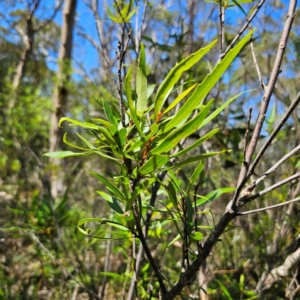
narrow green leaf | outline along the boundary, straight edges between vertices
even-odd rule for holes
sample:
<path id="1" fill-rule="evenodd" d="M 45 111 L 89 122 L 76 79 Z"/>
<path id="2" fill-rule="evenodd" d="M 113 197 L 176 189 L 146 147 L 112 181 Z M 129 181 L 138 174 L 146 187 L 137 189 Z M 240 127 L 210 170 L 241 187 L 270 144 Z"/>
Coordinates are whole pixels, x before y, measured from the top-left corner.
<path id="1" fill-rule="evenodd" d="M 108 130 L 104 128 L 99 126 L 97 129 L 97 130 L 101 132 L 105 138 L 106 139 L 100 139 L 104 142 L 105 141 L 107 141 L 110 146 L 118 146 L 117 143 L 111 134 Z M 111 123 L 110 127 L 109 127 L 112 132 L 116 131 L 117 130 Z M 115 130 L 113 129 L 115 128 Z"/>
<path id="2" fill-rule="evenodd" d="M 196 168 L 195 169 L 192 175 L 191 176 L 190 180 L 187 187 L 187 193 L 189 193 L 191 188 L 194 183 L 198 178 L 204 167 L 204 165 L 203 161 L 200 161 Z"/>
<path id="3" fill-rule="evenodd" d="M 97 191 L 97 193 L 101 196 L 107 201 L 109 205 L 113 210 L 119 214 L 124 214 L 124 213 L 120 206 L 116 200 L 115 198 L 110 195 L 106 193 L 101 191 Z"/>
<path id="4" fill-rule="evenodd" d="M 91 236 L 90 234 L 90 230 L 85 228 L 86 223 L 97 223 L 100 225 L 106 224 L 117 228 L 118 229 L 125 231 L 130 231 L 130 229 L 122 224 L 121 224 L 117 222 L 113 221 L 103 218 L 86 218 L 79 220 L 79 222 L 77 223 L 77 227 L 79 231 L 86 235 Z M 114 238 L 95 237 L 95 238 L 107 240 L 114 239 Z"/>
<path id="5" fill-rule="evenodd" d="M 233 0 L 232 1 L 242 12 L 246 17 L 247 15 L 245 11 L 241 5 L 240 6 L 241 1 L 239 4 L 239 1 Z"/>
<path id="6" fill-rule="evenodd" d="M 116 186 L 108 180 L 102 176 L 94 172 L 91 172 L 92 176 L 93 175 L 101 181 L 106 187 L 109 191 L 113 193 L 116 197 L 117 198 L 121 200 L 126 202 L 127 200 L 124 194 L 119 190 L 117 186 Z"/>
<path id="7" fill-rule="evenodd" d="M 185 103 L 174 117 L 165 127 L 165 131 L 168 131 L 175 127 L 179 124 L 184 120 L 188 118 L 192 112 L 207 95 L 218 81 L 230 65 L 234 59 L 239 53 L 250 38 L 253 33 L 253 29 L 233 48 L 229 52 L 221 62 L 219 62 L 213 70 L 203 81 L 196 89 L 192 95 Z"/>
<path id="8" fill-rule="evenodd" d="M 82 122 L 75 120 L 72 119 L 67 117 L 64 117 L 60 119 L 59 123 L 59 127 L 61 127 L 61 124 L 65 121 L 67 121 L 74 125 L 76 125 L 82 127 L 86 129 L 93 129 L 98 130 L 99 128 L 99 126 L 92 123 L 86 122 Z"/>
<path id="9" fill-rule="evenodd" d="M 78 133 L 75 134 L 87 145 L 89 149 L 96 150 L 96 147 L 82 136 Z"/>
<path id="10" fill-rule="evenodd" d="M 178 81 L 181 77 L 182 73 L 188 70 L 200 60 L 204 55 L 210 51 L 212 47 L 216 44 L 217 40 L 214 41 L 214 42 L 192 54 L 177 64 L 171 70 L 167 75 L 161 84 L 157 92 L 155 100 L 155 105 L 154 110 L 156 119 L 161 110 L 166 99 L 172 90 L 174 86 Z"/>
<path id="11" fill-rule="evenodd" d="M 113 113 L 113 111 L 106 101 L 103 98 L 103 106 L 105 114 L 109 122 L 115 126 L 118 127 L 118 124 L 115 117 Z"/>
<path id="12" fill-rule="evenodd" d="M 176 234 L 178 235 L 165 247 L 167 248 L 173 244 L 181 238 L 181 235 L 180 234 Z"/>
<path id="13" fill-rule="evenodd" d="M 106 154 L 102 151 L 98 150 L 96 150 L 92 152 L 95 153 L 103 157 L 111 160 L 119 164 L 120 164 L 120 160 L 110 155 Z"/>
<path id="14" fill-rule="evenodd" d="M 190 234 L 192 230 L 193 220 L 194 211 L 191 200 L 189 196 L 188 196 L 185 198 L 187 210 L 187 220 L 188 234 Z"/>
<path id="15" fill-rule="evenodd" d="M 225 193 L 229 193 L 230 192 L 235 191 L 235 188 L 227 187 L 223 188 L 219 188 L 213 191 L 212 191 L 205 196 L 207 198 L 211 201 L 212 201 L 218 198 Z"/>
<path id="16" fill-rule="evenodd" d="M 140 47 L 139 66 L 137 70 L 136 83 L 137 102 L 136 107 L 137 112 L 143 113 L 147 108 L 147 101 L 148 97 L 147 92 L 147 88 L 146 67 L 146 60 L 145 51 L 143 43 L 141 43 Z"/>
<path id="17" fill-rule="evenodd" d="M 153 93 L 156 86 L 155 84 L 152 84 L 148 86 L 147 89 L 147 98 L 148 100 Z"/>
<path id="18" fill-rule="evenodd" d="M 180 151 L 170 156 L 171 157 L 177 157 L 182 155 L 188 152 L 202 144 L 205 141 L 210 138 L 214 135 L 220 130 L 218 129 L 214 129 L 206 134 L 202 137 L 196 141 L 196 142 Z"/>
<path id="19" fill-rule="evenodd" d="M 138 113 L 143 113 L 147 108 L 147 79 L 141 68 L 139 67 L 137 70 L 136 82 L 136 86 L 137 100 L 136 109 Z"/>
<path id="20" fill-rule="evenodd" d="M 118 130 L 118 134 L 120 142 L 120 145 L 123 150 L 124 145 L 126 141 L 126 134 L 127 136 L 126 128 L 120 128 L 122 129 Z"/>
<path id="21" fill-rule="evenodd" d="M 95 122 L 100 123 L 105 126 L 108 127 L 110 124 L 108 121 L 101 118 L 92 118 L 91 120 Z"/>
<path id="22" fill-rule="evenodd" d="M 194 232 L 190 234 L 190 238 L 192 242 L 197 242 L 202 240 L 203 238 L 203 233 L 199 232 Z"/>
<path id="23" fill-rule="evenodd" d="M 179 212 L 177 201 L 176 188 L 175 190 L 174 183 L 172 182 L 170 182 L 166 191 L 167 191 L 169 198 L 172 203 L 174 208 Z"/>
<path id="24" fill-rule="evenodd" d="M 155 148 L 150 151 L 151 154 L 157 154 L 167 152 L 176 147 L 179 142 L 184 138 L 188 137 L 189 136 L 203 126 L 202 124 L 209 111 L 212 101 L 210 101 L 205 107 L 204 109 L 197 114 L 195 118 L 194 118 L 188 122 L 182 127 L 172 132 Z"/>
<path id="25" fill-rule="evenodd" d="M 81 156 L 88 155 L 94 152 L 92 151 L 76 153 L 71 151 L 59 151 L 57 152 L 49 152 L 44 154 L 43 156 L 45 156 L 55 158 L 63 158 L 77 156 Z"/>
<path id="26" fill-rule="evenodd" d="M 129 146 L 131 147 L 127 149 L 126 152 L 129 153 L 132 151 L 137 149 L 141 147 L 144 143 L 141 139 L 136 139 L 136 141 L 131 144 L 133 145 Z"/>
<path id="27" fill-rule="evenodd" d="M 212 201 L 213 201 L 221 196 L 222 194 L 234 191 L 236 189 L 234 188 L 227 187 L 225 188 L 219 188 L 209 193 L 205 196 L 198 195 L 196 196 L 201 198 L 200 199 L 196 201 L 196 206 L 200 206 Z"/>
<path id="28" fill-rule="evenodd" d="M 250 90 L 249 90 L 242 92 L 235 96 L 231 98 L 222 105 L 217 109 L 210 115 L 204 120 L 203 125 L 203 126 L 210 122 L 212 120 L 217 116 L 231 103 L 241 95 L 248 92 L 253 90 L 254 89 Z"/>
<path id="29" fill-rule="evenodd" d="M 145 49 L 143 44 L 141 41 L 140 46 L 139 62 L 139 66 L 144 74 L 145 76 L 146 74 L 146 58 Z"/>
<path id="30" fill-rule="evenodd" d="M 123 279 L 124 275 L 122 272 L 122 275 L 116 273 L 110 272 L 100 272 L 97 274 L 102 275 L 106 277 L 110 277 L 119 282 L 123 282 L 124 278 Z"/>
<path id="31" fill-rule="evenodd" d="M 138 117 L 137 119 L 136 109 L 133 102 L 132 97 L 131 85 L 132 77 L 132 68 L 130 68 L 127 73 L 125 80 L 125 90 L 129 108 L 132 118 L 136 127 L 138 131 L 140 136 L 142 137 L 144 136 L 141 128 L 139 124 Z"/>
<path id="32" fill-rule="evenodd" d="M 146 136 L 145 137 L 145 142 L 146 142 L 157 133 L 158 129 L 158 127 L 157 123 L 153 123 L 151 127 L 151 129 L 150 133 Z"/>
<path id="33" fill-rule="evenodd" d="M 222 291 L 224 296 L 225 296 L 227 300 L 233 300 L 233 299 L 230 294 L 230 293 L 224 284 L 219 280 L 217 280 L 218 283 Z"/>
<path id="34" fill-rule="evenodd" d="M 165 114 L 175 107 L 178 103 L 188 95 L 190 91 L 194 89 L 197 85 L 198 84 L 195 84 L 180 94 L 168 107 L 162 114 L 164 115 Z"/>
<path id="35" fill-rule="evenodd" d="M 141 175 L 145 175 L 150 173 L 156 171 L 164 165 L 169 161 L 169 157 L 166 155 L 153 155 L 155 156 L 151 156 L 146 162 L 139 170 L 139 172 Z"/>
<path id="36" fill-rule="evenodd" d="M 126 22 L 129 22 L 132 17 L 136 12 L 136 9 L 133 10 L 129 13 L 125 19 Z"/>
<path id="37" fill-rule="evenodd" d="M 74 144 L 71 144 L 71 143 L 67 141 L 67 132 L 66 132 L 63 137 L 63 142 L 67 145 L 71 146 L 72 148 L 79 149 L 85 151 L 89 149 L 87 148 L 80 147 Z"/>
<path id="38" fill-rule="evenodd" d="M 230 152 L 227 150 L 222 150 L 224 151 L 216 152 L 210 152 L 200 155 L 196 155 L 198 156 L 191 157 L 181 162 L 174 164 L 174 165 L 163 169 L 163 171 L 175 168 L 179 168 L 194 162 L 206 159 L 213 156 L 223 153 Z"/>

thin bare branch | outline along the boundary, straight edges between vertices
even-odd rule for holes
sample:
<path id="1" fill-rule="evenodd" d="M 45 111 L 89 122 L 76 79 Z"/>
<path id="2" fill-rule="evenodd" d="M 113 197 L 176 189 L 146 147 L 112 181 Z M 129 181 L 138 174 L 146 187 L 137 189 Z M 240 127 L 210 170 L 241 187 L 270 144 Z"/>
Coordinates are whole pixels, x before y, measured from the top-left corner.
<path id="1" fill-rule="evenodd" d="M 224 25 L 225 13 L 225 9 L 223 5 L 222 4 L 222 0 L 219 0 L 219 46 L 220 58 L 225 56 L 222 55 L 224 46 L 225 29 Z"/>
<path id="2" fill-rule="evenodd" d="M 300 91 L 297 96 L 292 102 L 277 126 L 275 128 L 265 143 L 260 150 L 255 159 L 251 165 L 248 172 L 247 177 L 249 177 L 253 174 L 256 167 L 265 152 L 271 144 L 274 139 L 282 127 L 300 102 Z"/>
<path id="3" fill-rule="evenodd" d="M 103 60 L 103 64 L 108 76 L 111 77 L 110 70 L 110 61 L 109 54 L 106 48 L 106 44 L 107 44 L 104 36 L 103 23 L 99 16 L 98 11 L 98 0 L 93 0 L 91 6 L 89 6 L 93 13 L 95 20 L 96 27 L 100 45 L 101 46 L 96 48 L 101 56 L 102 60 Z M 87 39 L 91 42 L 95 46 L 94 41 L 93 43 L 91 39 Z"/>
<path id="4" fill-rule="evenodd" d="M 290 275 L 291 271 L 297 267 L 299 265 L 300 261 L 300 248 L 298 248 L 298 249 L 287 257 L 282 265 L 278 267 L 271 270 L 264 280 L 257 285 L 257 289 L 260 293 L 269 289 L 281 280 L 286 277 Z"/>
<path id="5" fill-rule="evenodd" d="M 251 118 L 252 114 L 252 105 L 249 109 L 249 113 L 247 123 L 247 128 L 245 133 L 244 142 L 244 157 L 243 162 L 244 166 L 245 164 L 249 164 L 250 163 L 245 160 L 246 156 L 246 154 L 248 143 L 248 138 L 250 127 Z"/>
<path id="6" fill-rule="evenodd" d="M 246 215 L 254 213 L 256 213 L 269 210 L 272 209 L 280 207 L 296 202 L 300 200 L 300 197 L 287 201 L 286 202 L 273 205 L 262 208 L 257 209 L 244 212 L 240 212 L 237 214 L 238 216 L 242 215 Z"/>
<path id="7" fill-rule="evenodd" d="M 129 43 L 129 41 L 131 38 L 131 30 L 128 34 L 127 40 L 124 45 L 121 41 L 119 41 L 118 46 L 118 52 L 116 52 L 118 60 L 118 84 L 117 89 L 119 101 L 119 105 L 120 109 L 121 121 L 124 128 L 125 126 L 125 109 L 123 101 L 122 90 L 122 86 L 123 82 L 122 77 L 122 68 L 125 56 L 126 51 Z"/>
<path id="8" fill-rule="evenodd" d="M 40 30 L 44 27 L 51 23 L 55 17 L 57 13 L 60 9 L 63 3 L 63 0 L 60 0 L 56 5 L 51 16 L 48 18 L 36 28 L 33 30 L 36 32 Z"/>
<path id="9" fill-rule="evenodd" d="M 263 91 L 265 88 L 265 84 L 264 84 L 262 76 L 258 65 L 255 52 L 254 47 L 252 35 L 250 41 L 250 46 L 253 59 L 253 63 L 256 69 L 260 84 L 261 84 Z"/>
<path id="10" fill-rule="evenodd" d="M 262 128 L 265 118 L 268 107 L 276 82 L 280 72 L 280 68 L 292 25 L 295 15 L 296 4 L 297 0 L 291 0 L 289 6 L 287 17 L 285 22 L 284 27 L 279 44 L 270 78 L 268 85 L 265 89 L 261 104 L 259 115 L 255 126 L 251 140 L 248 146 L 245 161 L 251 162 Z M 249 166 L 242 165 L 238 181 L 237 189 L 236 190 L 232 202 L 232 209 L 236 210 L 237 201 L 242 190 L 248 178 L 248 172 Z"/>
<path id="11" fill-rule="evenodd" d="M 300 150 L 300 145 L 299 145 L 285 155 L 275 164 L 260 177 L 250 184 L 249 188 L 247 188 L 247 191 L 251 191 L 250 192 L 262 181 L 269 175 L 275 171 L 276 171 L 277 168 L 288 159 Z"/>
<path id="12" fill-rule="evenodd" d="M 249 26 L 249 25 L 260 9 L 263 4 L 264 4 L 265 0 L 262 0 L 257 6 L 251 15 L 247 20 L 247 21 L 235 37 L 230 44 L 226 49 L 224 53 L 221 55 L 219 60 L 221 60 L 233 47 L 237 41 L 244 32 Z"/>
<path id="13" fill-rule="evenodd" d="M 241 205 L 245 205 L 244 204 L 254 200 L 261 196 L 262 196 L 280 187 L 285 184 L 294 180 L 300 177 L 300 172 L 299 172 L 295 174 L 265 189 L 251 196 L 246 197 L 242 197 L 242 199 L 240 199 L 241 203 Z"/>
<path id="14" fill-rule="evenodd" d="M 152 255 L 147 242 L 144 235 L 143 230 L 140 223 L 139 215 L 136 203 L 134 203 L 133 206 L 133 213 L 137 230 L 138 236 L 139 239 L 142 245 L 146 255 L 152 268 L 159 283 L 160 289 L 162 294 L 165 295 L 167 291 L 164 282 L 162 274 L 159 268 Z"/>

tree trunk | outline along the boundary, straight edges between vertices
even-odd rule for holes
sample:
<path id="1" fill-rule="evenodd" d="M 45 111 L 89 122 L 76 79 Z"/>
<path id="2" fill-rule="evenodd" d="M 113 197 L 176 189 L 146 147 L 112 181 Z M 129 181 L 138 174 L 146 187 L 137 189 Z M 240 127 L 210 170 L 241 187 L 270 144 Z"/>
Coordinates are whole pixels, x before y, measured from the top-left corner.
<path id="1" fill-rule="evenodd" d="M 53 97 L 53 112 L 51 117 L 50 140 L 50 152 L 56 151 L 62 148 L 63 129 L 58 127 L 59 120 L 66 114 L 67 109 L 68 95 L 69 93 L 67 85 L 70 77 L 71 55 L 73 43 L 73 32 L 75 21 L 75 15 L 77 0 L 65 0 L 63 15 L 63 22 L 61 36 L 61 43 L 59 53 L 59 66 L 57 76 L 57 85 Z M 59 180 L 59 171 L 62 161 L 57 159 L 52 161 L 53 167 L 51 177 L 51 189 L 52 197 L 56 198 L 63 188 L 61 177 Z"/>

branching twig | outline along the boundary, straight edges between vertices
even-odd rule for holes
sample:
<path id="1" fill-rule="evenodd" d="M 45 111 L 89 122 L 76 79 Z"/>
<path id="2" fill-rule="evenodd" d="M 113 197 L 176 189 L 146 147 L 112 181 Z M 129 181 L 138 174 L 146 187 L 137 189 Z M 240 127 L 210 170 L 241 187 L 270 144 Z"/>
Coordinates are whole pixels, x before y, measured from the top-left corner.
<path id="1" fill-rule="evenodd" d="M 276 55 L 274 64 L 268 85 L 265 89 L 261 104 L 259 115 L 255 126 L 251 140 L 248 146 L 245 160 L 250 163 L 253 155 L 256 148 L 257 144 L 262 128 L 265 118 L 269 103 L 279 74 L 282 61 L 285 50 L 292 25 L 294 19 L 296 6 L 296 0 L 291 0 L 290 3 L 286 20 Z M 232 209 L 236 211 L 236 206 L 238 198 L 248 178 L 247 173 L 248 175 L 249 166 L 242 165 L 238 181 L 237 189 L 236 190 L 232 202 Z"/>
<path id="2" fill-rule="evenodd" d="M 300 145 L 299 145 L 285 155 L 275 164 L 260 177 L 250 184 L 248 188 L 247 186 L 247 192 L 251 192 L 255 187 L 269 175 L 275 171 L 278 167 L 293 155 L 300 150 Z"/>
<path id="3" fill-rule="evenodd" d="M 300 102 L 300 91 L 297 96 L 292 102 L 277 126 L 275 128 L 257 155 L 255 159 L 251 165 L 248 172 L 247 177 L 250 177 L 254 172 L 255 168 L 259 162 L 265 152 L 271 144 L 274 139 L 282 127 Z"/>
<path id="4" fill-rule="evenodd" d="M 255 66 L 259 80 L 259 81 L 261 85 L 263 90 L 265 89 L 265 84 L 264 84 L 262 76 L 257 62 L 256 55 L 254 50 L 253 39 L 251 35 L 250 42 L 250 46 L 252 54 L 254 66 Z"/>
<path id="5" fill-rule="evenodd" d="M 246 153 L 248 145 L 248 138 L 250 127 L 251 118 L 252 114 L 252 105 L 249 109 L 249 114 L 247 122 L 247 126 L 244 139 L 244 155 L 243 164 L 246 165 L 244 164 L 248 164 L 250 163 L 245 160 L 246 156 Z"/>
<path id="6" fill-rule="evenodd" d="M 236 202 L 246 181 L 248 168 L 243 165 L 238 182 L 238 187 L 232 201 L 233 212 L 226 211 L 208 237 L 203 246 L 202 253 L 191 265 L 187 271 L 181 275 L 178 281 L 162 298 L 164 300 L 174 299 L 188 283 L 199 269 L 207 257 L 210 255 L 211 251 L 226 228 L 231 221 L 234 220 L 237 215 L 236 206 Z M 276 56 L 274 66 L 270 78 L 269 85 L 265 90 L 258 119 L 254 131 L 252 138 L 247 149 L 245 160 L 251 162 L 252 157 L 258 141 L 269 102 L 279 73 L 283 55 L 293 20 L 296 7 L 296 0 L 291 0 L 289 6 L 288 14 Z M 247 28 L 250 22 L 256 14 L 261 6 L 265 2 L 262 0 L 247 22 L 244 29 L 242 29 L 240 35 Z M 229 45 L 224 54 L 225 55 L 240 36 L 239 33 L 235 40 Z M 280 182 L 283 184 L 294 179 L 291 177 L 285 182 Z M 300 173 L 296 175 L 299 177 Z"/>
<path id="7" fill-rule="evenodd" d="M 95 20 L 96 27 L 99 40 L 100 44 L 100 48 L 97 47 L 97 50 L 100 49 L 100 52 L 98 51 L 101 55 L 104 62 L 104 68 L 106 69 L 107 75 L 111 77 L 110 70 L 110 65 L 109 61 L 110 61 L 109 55 L 107 52 L 106 46 L 106 42 L 104 40 L 103 25 L 98 13 L 98 0 L 93 0 L 92 3 L 92 5 L 90 7 L 93 13 Z"/>
<path id="8" fill-rule="evenodd" d="M 116 52 L 118 60 L 118 84 L 117 89 L 119 101 L 119 105 L 120 109 L 121 121 L 124 128 L 126 126 L 125 121 L 125 109 L 123 101 L 122 90 L 122 82 L 123 84 L 122 75 L 122 67 L 125 55 L 128 45 L 129 41 L 131 37 L 131 30 L 128 34 L 128 37 L 126 43 L 123 45 L 121 41 L 119 41 L 118 46 L 118 52 Z"/>
<path id="9" fill-rule="evenodd" d="M 261 196 L 262 196 L 270 192 L 275 189 L 279 188 L 279 187 L 300 177 L 300 172 L 299 172 L 273 185 L 251 196 L 245 197 L 244 197 L 239 201 L 241 201 L 241 205 L 245 205 L 244 204 L 254 200 Z"/>
<path id="10" fill-rule="evenodd" d="M 221 60 L 233 47 L 237 41 L 244 32 L 249 26 L 249 25 L 260 9 L 263 4 L 264 4 L 265 0 L 262 0 L 257 6 L 251 15 L 247 20 L 247 21 L 235 37 L 230 44 L 226 49 L 224 53 L 221 55 L 219 60 Z"/>
<path id="11" fill-rule="evenodd" d="M 51 23 L 55 17 L 57 13 L 61 7 L 64 1 L 60 0 L 56 5 L 53 12 L 51 16 L 36 28 L 33 30 L 36 32 L 40 30 L 44 27 Z"/>
<path id="12" fill-rule="evenodd" d="M 263 292 L 269 289 L 277 282 L 283 278 L 288 276 L 293 268 L 296 268 L 297 266 L 300 262 L 300 248 L 298 248 L 295 252 L 291 254 L 286 258 L 284 263 L 280 266 L 276 268 L 275 268 L 269 273 L 264 281 L 259 283 L 257 287 L 258 292 Z"/>
<path id="13" fill-rule="evenodd" d="M 134 203 L 133 208 L 133 213 L 136 226 L 138 234 L 138 237 L 142 245 L 146 255 L 153 270 L 158 281 L 160 286 L 160 290 L 163 296 L 167 292 L 162 275 L 151 253 L 146 240 L 140 223 L 139 214 L 138 212 L 136 203 Z"/>

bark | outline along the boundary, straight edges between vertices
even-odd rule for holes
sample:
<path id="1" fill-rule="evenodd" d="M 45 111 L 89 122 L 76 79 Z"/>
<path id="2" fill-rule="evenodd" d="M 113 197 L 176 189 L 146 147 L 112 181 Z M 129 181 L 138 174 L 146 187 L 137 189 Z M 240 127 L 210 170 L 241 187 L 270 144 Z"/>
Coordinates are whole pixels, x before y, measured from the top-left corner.
<path id="1" fill-rule="evenodd" d="M 13 79 L 12 86 L 14 91 L 14 95 L 11 99 L 10 103 L 9 104 L 9 109 L 11 109 L 15 106 L 17 95 L 17 91 L 21 81 L 24 76 L 26 72 L 26 67 L 31 55 L 33 47 L 35 30 L 34 29 L 33 24 L 33 20 L 34 14 L 39 6 L 40 2 L 39 0 L 36 0 L 32 9 L 33 10 L 30 10 L 26 16 L 26 28 L 24 32 L 21 28 L 16 27 L 18 28 L 17 29 L 21 35 L 23 40 L 24 45 L 19 62 L 16 69 L 16 72 Z"/>
<path id="2" fill-rule="evenodd" d="M 263 297 L 264 293 L 270 289 L 277 283 L 279 282 L 285 278 L 291 275 L 292 270 L 296 268 L 299 265 L 300 261 L 300 248 L 298 248 L 295 252 L 291 254 L 286 258 L 284 263 L 280 266 L 271 270 L 270 272 L 266 272 L 259 282 L 257 286 L 257 291 L 261 292 L 260 293 L 260 296 Z"/>
<path id="3" fill-rule="evenodd" d="M 75 15 L 77 0 L 65 0 L 63 15 L 63 21 L 61 37 L 61 44 L 59 52 L 59 67 L 57 75 L 57 86 L 53 96 L 53 112 L 51 117 L 50 140 L 50 152 L 56 151 L 62 148 L 63 129 L 58 127 L 59 120 L 66 114 L 69 93 L 67 85 L 70 77 L 69 75 L 70 67 L 71 55 L 73 44 L 73 32 L 75 21 Z M 53 168 L 51 176 L 51 189 L 52 197 L 56 198 L 59 190 L 62 190 L 61 180 L 58 180 L 58 174 L 61 164 L 61 160 L 52 160 Z"/>
<path id="4" fill-rule="evenodd" d="M 24 48 L 21 54 L 20 60 L 17 67 L 15 77 L 14 75 L 13 82 L 13 89 L 15 90 L 19 87 L 20 83 L 20 82 L 26 71 L 26 66 L 32 51 L 33 44 L 34 38 L 34 31 L 32 25 L 32 16 L 31 14 L 27 17 L 26 24 L 26 31 L 23 35 Z"/>

